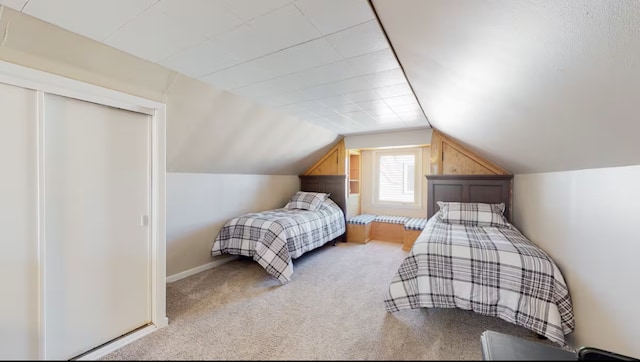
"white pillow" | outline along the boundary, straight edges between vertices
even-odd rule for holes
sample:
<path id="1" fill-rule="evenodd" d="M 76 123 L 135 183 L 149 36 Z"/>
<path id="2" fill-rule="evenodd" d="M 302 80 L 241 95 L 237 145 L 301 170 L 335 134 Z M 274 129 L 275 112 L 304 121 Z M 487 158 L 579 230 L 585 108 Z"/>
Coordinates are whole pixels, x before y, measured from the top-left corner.
<path id="1" fill-rule="evenodd" d="M 325 193 L 309 192 L 297 191 L 292 197 L 285 207 L 285 208 L 290 209 L 300 209 L 314 211 L 318 209 L 329 195 L 330 194 Z"/>
<path id="2" fill-rule="evenodd" d="M 504 203 L 495 204 L 477 203 L 443 202 L 439 200 L 437 203 L 440 208 L 440 217 L 444 223 L 459 224 L 471 226 L 483 226 L 508 227 L 509 223 L 506 219 L 503 214 L 505 207 Z"/>

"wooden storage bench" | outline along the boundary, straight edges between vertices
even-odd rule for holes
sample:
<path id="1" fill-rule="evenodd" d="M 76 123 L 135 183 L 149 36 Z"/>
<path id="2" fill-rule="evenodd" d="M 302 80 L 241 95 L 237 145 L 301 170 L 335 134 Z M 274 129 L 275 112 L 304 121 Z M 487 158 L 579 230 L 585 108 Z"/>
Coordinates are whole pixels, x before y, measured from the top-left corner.
<path id="1" fill-rule="evenodd" d="M 365 244 L 373 239 L 401 243 L 403 250 L 409 251 L 417 238 L 424 228 L 427 222 L 427 218 L 413 218 L 401 216 L 362 214 L 354 217 L 347 221 L 347 241 L 352 242 Z"/>
<path id="2" fill-rule="evenodd" d="M 373 222 L 371 233 L 371 238 L 377 240 L 381 240 L 400 243 L 403 243 L 404 237 L 403 238 L 404 230 L 404 223 L 410 219 L 409 217 L 401 216 L 378 215 Z"/>
<path id="3" fill-rule="evenodd" d="M 347 241 L 350 242 L 362 243 L 366 243 L 371 240 L 371 233 L 372 223 L 376 216 L 377 215 L 365 214 L 355 216 L 347 221 Z"/>
<path id="4" fill-rule="evenodd" d="M 412 247 L 415 241 L 420 234 L 424 229 L 428 220 L 427 218 L 410 218 L 404 225 L 404 230 L 403 251 L 409 251 Z"/>

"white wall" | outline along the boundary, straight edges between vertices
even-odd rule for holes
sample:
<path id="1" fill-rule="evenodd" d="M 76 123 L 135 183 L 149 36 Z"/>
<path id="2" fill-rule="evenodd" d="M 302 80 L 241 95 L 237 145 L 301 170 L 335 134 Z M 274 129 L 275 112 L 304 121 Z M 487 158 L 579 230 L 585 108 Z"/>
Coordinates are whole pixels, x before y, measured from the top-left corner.
<path id="1" fill-rule="evenodd" d="M 597 347 L 640 358 L 640 310 L 637 305 L 640 298 L 640 234 L 637 229 L 640 224 L 640 165 L 624 167 L 592 169 L 575 171 L 516 175 L 514 181 L 513 211 L 514 223 L 525 235 L 551 255 L 565 276 L 572 297 L 576 321 L 576 329 L 572 336 L 577 347 L 586 345 Z"/>
<path id="2" fill-rule="evenodd" d="M 227 257 L 211 257 L 210 252 L 216 235 L 225 222 L 244 213 L 283 207 L 289 199 L 300 187 L 299 176 L 281 175 L 212 174 L 184 173 L 168 173 L 166 183 L 167 195 L 167 275 L 169 280 L 175 280 L 178 274 L 188 275 L 190 270 L 195 271 Z"/>

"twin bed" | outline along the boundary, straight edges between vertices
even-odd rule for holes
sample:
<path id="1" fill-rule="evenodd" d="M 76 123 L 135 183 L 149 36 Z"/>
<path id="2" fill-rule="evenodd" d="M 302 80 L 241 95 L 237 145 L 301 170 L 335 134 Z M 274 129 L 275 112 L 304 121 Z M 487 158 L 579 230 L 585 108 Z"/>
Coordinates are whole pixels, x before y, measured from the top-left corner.
<path id="1" fill-rule="evenodd" d="M 485 315 L 494 316 L 529 329 L 560 345 L 565 345 L 564 336 L 573 331 L 575 326 L 570 295 L 562 274 L 552 259 L 511 224 L 511 176 L 428 176 L 428 211 L 429 221 L 391 281 L 385 299 L 385 307 L 388 312 L 414 308 L 459 308 Z"/>
<path id="2" fill-rule="evenodd" d="M 494 316 L 529 329 L 560 345 L 565 345 L 564 336 L 572 332 L 575 326 L 570 295 L 562 274 L 552 259 L 511 224 L 511 190 L 512 176 L 453 176 L 428 176 L 428 223 L 390 281 L 384 301 L 385 308 L 390 313 L 405 309 L 424 308 L 459 308 L 485 315 Z M 301 176 L 301 193 L 296 193 L 284 208 L 243 215 L 229 221 L 221 230 L 215 240 L 211 255 L 232 254 L 251 257 L 269 273 L 280 280 L 283 284 L 291 280 L 294 259 L 329 242 L 344 240 L 346 207 L 346 176 Z M 320 197 L 315 206 L 308 206 L 295 200 L 301 194 L 310 199 Z"/>
<path id="3" fill-rule="evenodd" d="M 222 228 L 215 239 L 211 252 L 212 256 L 227 254 L 251 257 L 269 273 L 284 284 L 290 281 L 293 273 L 293 260 L 308 252 L 331 242 L 335 243 L 339 239 L 343 238 L 346 231 L 346 192 L 346 176 L 301 176 L 301 191 L 294 194 L 287 204 L 282 208 L 247 214 L 229 220 Z"/>

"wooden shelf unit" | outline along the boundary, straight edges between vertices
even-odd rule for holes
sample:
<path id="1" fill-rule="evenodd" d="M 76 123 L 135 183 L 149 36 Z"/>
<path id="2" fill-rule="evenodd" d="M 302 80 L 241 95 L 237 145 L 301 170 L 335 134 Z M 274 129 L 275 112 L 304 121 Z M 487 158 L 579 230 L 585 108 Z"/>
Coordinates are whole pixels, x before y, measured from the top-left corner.
<path id="1" fill-rule="evenodd" d="M 349 150 L 349 194 L 360 194 L 360 155 L 359 151 L 353 150 Z"/>

